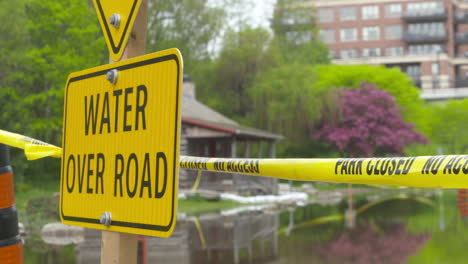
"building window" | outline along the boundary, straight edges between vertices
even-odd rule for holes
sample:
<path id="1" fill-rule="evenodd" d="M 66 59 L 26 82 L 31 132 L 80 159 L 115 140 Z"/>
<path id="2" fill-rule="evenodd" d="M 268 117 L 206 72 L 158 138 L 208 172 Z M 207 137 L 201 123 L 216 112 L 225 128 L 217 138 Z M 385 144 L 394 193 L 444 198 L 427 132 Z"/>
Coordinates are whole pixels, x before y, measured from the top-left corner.
<path id="1" fill-rule="evenodd" d="M 362 7 L 362 18 L 365 19 L 378 19 L 379 17 L 379 7 L 375 5 L 371 6 L 366 6 Z"/>
<path id="2" fill-rule="evenodd" d="M 336 42 L 335 41 L 335 31 L 333 30 L 328 29 L 323 29 L 319 31 L 319 35 L 323 42 L 328 44 Z"/>
<path id="3" fill-rule="evenodd" d="M 363 30 L 363 40 L 366 41 L 375 41 L 380 39 L 380 32 L 379 27 L 375 26 L 373 27 L 364 27 Z"/>
<path id="4" fill-rule="evenodd" d="M 389 47 L 385 49 L 385 55 L 388 56 L 402 56 L 404 54 L 404 50 L 403 47 L 399 46 L 395 47 Z"/>
<path id="5" fill-rule="evenodd" d="M 340 30 L 340 38 L 342 42 L 348 42 L 357 41 L 357 29 L 355 28 L 345 28 Z"/>
<path id="6" fill-rule="evenodd" d="M 408 14 L 426 14 L 443 13 L 445 12 L 443 2 L 416 2 L 412 3 L 408 3 L 407 10 Z"/>
<path id="7" fill-rule="evenodd" d="M 410 55 L 422 55 L 435 54 L 439 53 L 443 50 L 441 45 L 435 45 L 437 44 L 429 45 L 431 44 L 428 44 L 424 45 L 410 45 L 408 49 Z"/>
<path id="8" fill-rule="evenodd" d="M 301 31 L 290 31 L 286 32 L 286 39 L 291 42 L 292 42 L 298 45 L 304 44 L 310 42 L 312 38 L 312 32 L 309 30 L 305 30 Z"/>
<path id="9" fill-rule="evenodd" d="M 444 23 L 442 22 L 435 22 L 431 23 L 419 23 L 409 24 L 408 27 L 408 32 L 414 34 L 422 35 L 439 36 L 444 36 L 446 32 Z"/>
<path id="10" fill-rule="evenodd" d="M 340 51 L 340 55 L 341 59 L 344 59 L 355 58 L 359 57 L 359 50 L 357 49 L 345 49 Z"/>
<path id="11" fill-rule="evenodd" d="M 364 49 L 363 49 L 362 53 L 363 57 L 374 57 L 379 56 L 381 55 L 381 51 L 380 48 L 366 48 Z"/>
<path id="12" fill-rule="evenodd" d="M 318 18 L 320 23 L 334 22 L 334 13 L 332 8 L 320 8 L 318 11 Z"/>
<path id="13" fill-rule="evenodd" d="M 432 75 L 438 75 L 439 73 L 439 63 L 432 63 L 431 66 L 431 71 Z"/>
<path id="14" fill-rule="evenodd" d="M 385 38 L 388 40 L 401 39 L 402 37 L 402 25 L 390 25 L 392 26 L 387 26 L 385 30 Z"/>
<path id="15" fill-rule="evenodd" d="M 414 80 L 419 81 L 421 74 L 421 67 L 418 65 L 411 65 L 407 67 L 407 73 L 410 78 Z"/>
<path id="16" fill-rule="evenodd" d="M 356 20 L 357 16 L 356 13 L 356 7 L 343 7 L 341 8 L 340 9 L 340 19 L 341 21 L 345 21 Z"/>
<path id="17" fill-rule="evenodd" d="M 385 17 L 390 18 L 396 17 L 400 17 L 402 13 L 402 8 L 401 4 L 388 4 L 386 5 L 385 6 Z"/>

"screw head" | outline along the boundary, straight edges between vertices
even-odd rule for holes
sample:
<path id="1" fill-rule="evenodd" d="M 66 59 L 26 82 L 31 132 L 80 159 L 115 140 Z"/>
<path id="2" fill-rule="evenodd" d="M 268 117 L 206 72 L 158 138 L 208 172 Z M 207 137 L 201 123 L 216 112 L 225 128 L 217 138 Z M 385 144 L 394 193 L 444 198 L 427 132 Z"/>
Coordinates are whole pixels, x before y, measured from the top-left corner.
<path id="1" fill-rule="evenodd" d="M 106 227 L 111 225 L 112 220 L 111 213 L 109 212 L 105 212 L 101 215 L 100 219 L 100 223 L 105 226 L 106 226 Z"/>
<path id="2" fill-rule="evenodd" d="M 106 79 L 112 84 L 115 84 L 117 81 L 118 76 L 118 72 L 117 69 L 113 69 L 109 71 L 108 71 L 106 75 Z"/>
<path id="3" fill-rule="evenodd" d="M 118 28 L 120 26 L 121 16 L 118 14 L 112 14 L 109 19 L 109 23 L 115 28 Z"/>

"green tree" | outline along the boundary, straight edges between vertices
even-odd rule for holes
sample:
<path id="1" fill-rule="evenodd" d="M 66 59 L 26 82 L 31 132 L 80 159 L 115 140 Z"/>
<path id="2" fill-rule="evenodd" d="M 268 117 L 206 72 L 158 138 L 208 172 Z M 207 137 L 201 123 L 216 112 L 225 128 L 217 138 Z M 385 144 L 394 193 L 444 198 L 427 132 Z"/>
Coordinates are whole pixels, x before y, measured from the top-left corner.
<path id="1" fill-rule="evenodd" d="M 252 28 L 246 27 L 242 31 L 238 32 L 231 30 L 227 32 L 222 49 L 219 56 L 213 63 L 212 70 L 206 78 L 198 82 L 200 88 L 200 96 L 201 100 L 229 117 L 237 119 L 243 119 L 248 117 L 252 112 L 252 101 L 249 95 L 249 91 L 257 74 L 265 70 L 270 64 L 271 59 L 266 50 L 271 37 L 267 30 L 260 28 Z"/>
<path id="2" fill-rule="evenodd" d="M 215 47 L 214 42 L 223 28 L 226 21 L 226 12 L 221 8 L 210 5 L 208 0 L 183 0 L 179 1 L 165 0 L 150 0 L 148 12 L 147 49 L 150 52 L 177 47 L 181 52 L 184 58 L 185 70 L 190 74 L 198 65 L 198 61 L 208 59 L 213 52 Z"/>
<path id="3" fill-rule="evenodd" d="M 345 87 L 351 89 L 357 89 L 362 82 L 374 83 L 378 88 L 388 92 L 396 99 L 397 105 L 403 108 L 405 118 L 415 119 L 415 115 L 418 114 L 423 101 L 419 96 L 420 90 L 413 85 L 411 80 L 397 69 L 390 69 L 383 66 L 357 65 L 324 65 L 315 67 L 316 73 L 319 78 L 313 87 L 320 88 L 325 88 L 329 90 L 339 89 Z"/>
<path id="4" fill-rule="evenodd" d="M 275 67 L 260 74 L 257 78 L 251 90 L 250 95 L 254 100 L 255 123 L 260 128 L 284 135 L 290 140 L 297 142 L 302 142 L 308 138 L 309 124 L 306 120 L 314 120 L 319 118 L 319 110 L 322 103 L 320 98 L 316 97 L 317 91 L 312 89 L 317 76 L 312 66 L 297 64 L 284 64 L 286 65 Z"/>
<path id="5" fill-rule="evenodd" d="M 8 31 L 2 25 L 13 25 L 14 33 L 7 33 L 11 38 L 0 38 L 1 56 L 9 56 L 8 64 L 4 65 L 7 74 L 6 78 L 0 78 L 0 110 L 1 116 L 0 125 L 3 129 L 28 135 L 61 146 L 61 139 L 63 112 L 63 92 L 67 76 L 74 71 L 80 70 L 105 63 L 106 53 L 105 44 L 102 37 L 94 10 L 86 1 L 78 0 L 50 1 L 32 0 L 23 0 L 19 1 L 2 1 L 0 5 L 6 5 L 3 11 L 21 15 L 12 15 L 0 16 L 1 32 Z M 50 174 L 51 170 L 43 169 L 49 167 L 56 175 L 58 171 L 57 163 L 50 160 L 24 164 L 17 161 L 16 171 L 32 175 L 42 170 L 44 174 Z"/>
<path id="6" fill-rule="evenodd" d="M 270 46 L 270 53 L 276 54 L 276 65 L 282 65 L 290 63 L 299 63 L 308 65 L 323 64 L 329 64 L 328 47 L 319 39 L 318 31 L 319 31 L 314 14 L 315 10 L 314 8 L 302 6 L 293 0 L 281 0 L 277 3 L 271 24 L 271 28 L 274 32 L 274 39 Z"/>
<path id="7" fill-rule="evenodd" d="M 432 111 L 428 112 L 427 115 L 430 120 L 432 129 L 428 135 L 435 146 L 440 147 L 444 154 L 466 154 L 468 151 L 468 124 L 465 120 L 468 113 L 468 99 L 462 100 L 450 100 L 443 104 L 432 105 Z"/>

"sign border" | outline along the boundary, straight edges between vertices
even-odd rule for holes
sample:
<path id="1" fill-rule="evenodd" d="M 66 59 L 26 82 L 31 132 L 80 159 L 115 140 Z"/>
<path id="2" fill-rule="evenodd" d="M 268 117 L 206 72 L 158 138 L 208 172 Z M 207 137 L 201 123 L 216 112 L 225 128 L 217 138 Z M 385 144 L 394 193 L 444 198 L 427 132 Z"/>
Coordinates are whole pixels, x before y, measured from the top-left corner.
<path id="1" fill-rule="evenodd" d="M 178 165 L 179 167 L 177 156 L 178 152 L 176 151 L 179 143 L 179 133 L 177 133 L 179 126 L 179 101 L 181 86 L 180 88 L 181 67 L 179 59 L 176 54 L 171 54 L 158 57 L 152 58 L 123 65 L 112 67 L 112 64 L 106 69 L 77 76 L 71 77 L 67 83 L 66 89 L 65 102 L 63 132 L 63 137 L 62 141 L 65 142 L 66 134 L 66 117 L 69 86 L 72 82 L 107 74 L 108 70 L 115 69 L 119 71 L 123 71 L 147 65 L 154 64 L 166 61 L 175 60 L 177 67 L 177 88 L 176 92 L 175 125 L 174 147 L 173 168 L 172 205 L 171 208 L 172 210 L 169 224 L 167 226 L 128 222 L 124 221 L 118 221 L 112 220 L 111 228 L 113 226 L 166 232 L 169 231 L 174 224 L 176 199 L 175 195 L 176 179 L 177 178 L 176 171 Z M 101 225 L 100 219 L 71 216 L 65 215 L 63 211 L 63 197 L 61 194 L 60 201 L 60 213 L 63 220 Z M 64 172 L 65 168 L 64 163 L 64 159 L 62 158 L 61 178 L 64 176 Z M 61 193 L 64 193 L 64 181 L 62 178 L 61 181 Z M 63 143 L 63 154 L 64 156 L 66 147 Z"/>

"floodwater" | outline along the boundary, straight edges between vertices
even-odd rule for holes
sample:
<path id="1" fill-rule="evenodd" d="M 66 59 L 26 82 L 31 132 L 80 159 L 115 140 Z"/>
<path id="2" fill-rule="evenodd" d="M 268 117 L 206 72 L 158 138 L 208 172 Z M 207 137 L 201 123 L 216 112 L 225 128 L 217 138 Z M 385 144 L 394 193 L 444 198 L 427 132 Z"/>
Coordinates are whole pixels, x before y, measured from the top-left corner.
<path id="1" fill-rule="evenodd" d="M 140 263 L 266 263 L 274 264 L 293 263 L 425 263 L 467 263 L 468 221 L 468 206 L 457 190 L 439 191 L 435 190 L 406 189 L 389 191 L 376 190 L 372 193 L 355 194 L 350 201 L 345 191 L 341 199 L 327 199 L 302 206 L 286 205 L 270 209 L 226 211 L 207 214 L 199 216 L 181 216 L 173 235 L 167 239 L 145 237 L 140 242 Z M 35 243 L 28 243 L 28 235 L 25 239 L 25 263 L 68 263 L 87 264 L 100 263 L 100 231 L 88 229 L 50 232 L 42 235 L 45 242 L 39 246 Z M 146 262 L 142 259 L 146 254 Z"/>

